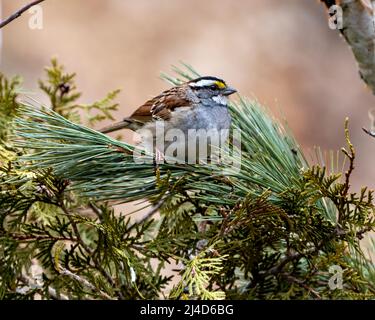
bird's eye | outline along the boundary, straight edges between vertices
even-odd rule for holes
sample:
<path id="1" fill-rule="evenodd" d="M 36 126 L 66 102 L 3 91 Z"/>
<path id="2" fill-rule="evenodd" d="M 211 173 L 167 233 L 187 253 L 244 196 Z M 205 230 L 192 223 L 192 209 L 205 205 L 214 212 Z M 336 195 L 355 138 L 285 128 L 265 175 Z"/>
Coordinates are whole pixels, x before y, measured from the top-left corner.
<path id="1" fill-rule="evenodd" d="M 215 85 L 211 85 L 209 88 L 212 90 L 217 90 L 217 86 Z"/>

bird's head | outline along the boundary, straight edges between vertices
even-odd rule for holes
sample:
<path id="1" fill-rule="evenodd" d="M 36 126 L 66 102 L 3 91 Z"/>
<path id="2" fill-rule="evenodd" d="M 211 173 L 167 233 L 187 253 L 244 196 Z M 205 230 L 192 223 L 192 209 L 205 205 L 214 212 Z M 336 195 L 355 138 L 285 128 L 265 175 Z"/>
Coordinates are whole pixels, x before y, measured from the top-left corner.
<path id="1" fill-rule="evenodd" d="M 221 104 L 226 105 L 228 101 L 228 96 L 238 91 L 228 86 L 227 85 L 224 80 L 215 77 L 209 76 L 205 76 L 189 81 L 187 84 L 195 95 L 197 97 L 203 102 L 209 103 L 214 102 L 217 104 Z"/>

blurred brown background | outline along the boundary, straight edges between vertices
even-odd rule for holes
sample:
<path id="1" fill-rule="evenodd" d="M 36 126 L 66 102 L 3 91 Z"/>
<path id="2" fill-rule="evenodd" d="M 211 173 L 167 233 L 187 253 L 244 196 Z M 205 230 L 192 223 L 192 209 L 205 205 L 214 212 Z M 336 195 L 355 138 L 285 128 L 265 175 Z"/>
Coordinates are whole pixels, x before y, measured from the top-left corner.
<path id="1" fill-rule="evenodd" d="M 271 109 L 279 118 L 281 113 L 287 120 L 297 139 L 307 153 L 316 145 L 324 150 L 337 149 L 344 145 L 343 125 L 345 117 L 349 116 L 352 140 L 357 151 L 357 160 L 353 183 L 355 190 L 364 184 L 374 188 L 375 166 L 375 140 L 364 134 L 360 128 L 369 126 L 368 110 L 374 106 L 374 98 L 361 81 L 352 54 L 337 32 L 328 28 L 326 9 L 316 0 L 172 0 L 84 0 L 48 0 L 43 3 L 43 30 L 30 30 L 28 22 L 31 15 L 27 13 L 4 28 L 2 33 L 1 71 L 8 75 L 20 74 L 24 77 L 25 89 L 36 92 L 38 99 L 44 100 L 37 87 L 37 79 L 43 76 L 42 70 L 52 56 L 58 57 L 68 70 L 77 72 L 79 89 L 83 92 L 82 102 L 91 102 L 104 96 L 108 91 L 118 88 L 123 90 L 118 100 L 122 108 L 117 114 L 118 120 L 128 114 L 144 101 L 169 86 L 158 78 L 160 71 L 170 71 L 170 66 L 182 60 L 194 66 L 200 73 L 222 77 L 244 95 L 256 98 Z M 3 18 L 30 1 L 25 0 L 2 0 Z"/>

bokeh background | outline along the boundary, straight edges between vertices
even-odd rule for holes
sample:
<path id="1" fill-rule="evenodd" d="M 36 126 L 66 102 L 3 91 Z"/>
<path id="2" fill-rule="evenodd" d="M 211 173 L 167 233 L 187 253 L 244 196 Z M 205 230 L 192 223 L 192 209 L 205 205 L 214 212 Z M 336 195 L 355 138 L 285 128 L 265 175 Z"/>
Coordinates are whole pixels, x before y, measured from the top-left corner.
<path id="1" fill-rule="evenodd" d="M 359 78 L 357 67 L 351 52 L 337 31 L 328 28 L 326 8 L 316 0 L 147 0 L 48 0 L 43 3 L 43 29 L 31 30 L 28 24 L 31 14 L 27 13 L 3 29 L 0 70 L 9 76 L 18 74 L 23 76 L 25 90 L 34 92 L 37 99 L 45 99 L 38 89 L 37 80 L 43 76 L 43 69 L 54 55 L 66 66 L 67 70 L 77 72 L 78 87 L 84 93 L 80 101 L 88 103 L 101 98 L 109 91 L 118 88 L 123 89 L 118 99 L 120 110 L 115 114 L 118 119 L 131 113 L 138 105 L 169 86 L 158 77 L 161 71 L 169 72 L 172 64 L 177 64 L 181 60 L 193 65 L 200 73 L 222 77 L 244 95 L 255 98 L 268 107 L 276 116 L 285 118 L 305 152 L 310 153 L 314 146 L 320 146 L 324 150 L 337 150 L 344 145 L 344 118 L 349 116 L 352 141 L 357 151 L 356 169 L 352 180 L 354 190 L 364 185 L 374 188 L 375 172 L 375 140 L 364 134 L 360 128 L 369 126 L 368 110 L 374 106 L 374 97 Z M 2 0 L 2 15 L 5 17 L 30 1 L 22 0 Z"/>

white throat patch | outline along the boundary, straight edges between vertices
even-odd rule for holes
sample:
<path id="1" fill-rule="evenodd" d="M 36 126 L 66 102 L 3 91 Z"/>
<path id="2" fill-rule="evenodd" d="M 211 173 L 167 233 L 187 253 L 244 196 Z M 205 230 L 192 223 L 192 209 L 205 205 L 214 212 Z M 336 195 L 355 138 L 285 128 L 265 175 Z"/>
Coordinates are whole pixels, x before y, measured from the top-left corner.
<path id="1" fill-rule="evenodd" d="M 223 105 L 227 105 L 228 101 L 228 98 L 226 96 L 218 95 L 219 96 L 215 96 L 211 98 L 217 103 Z"/>

